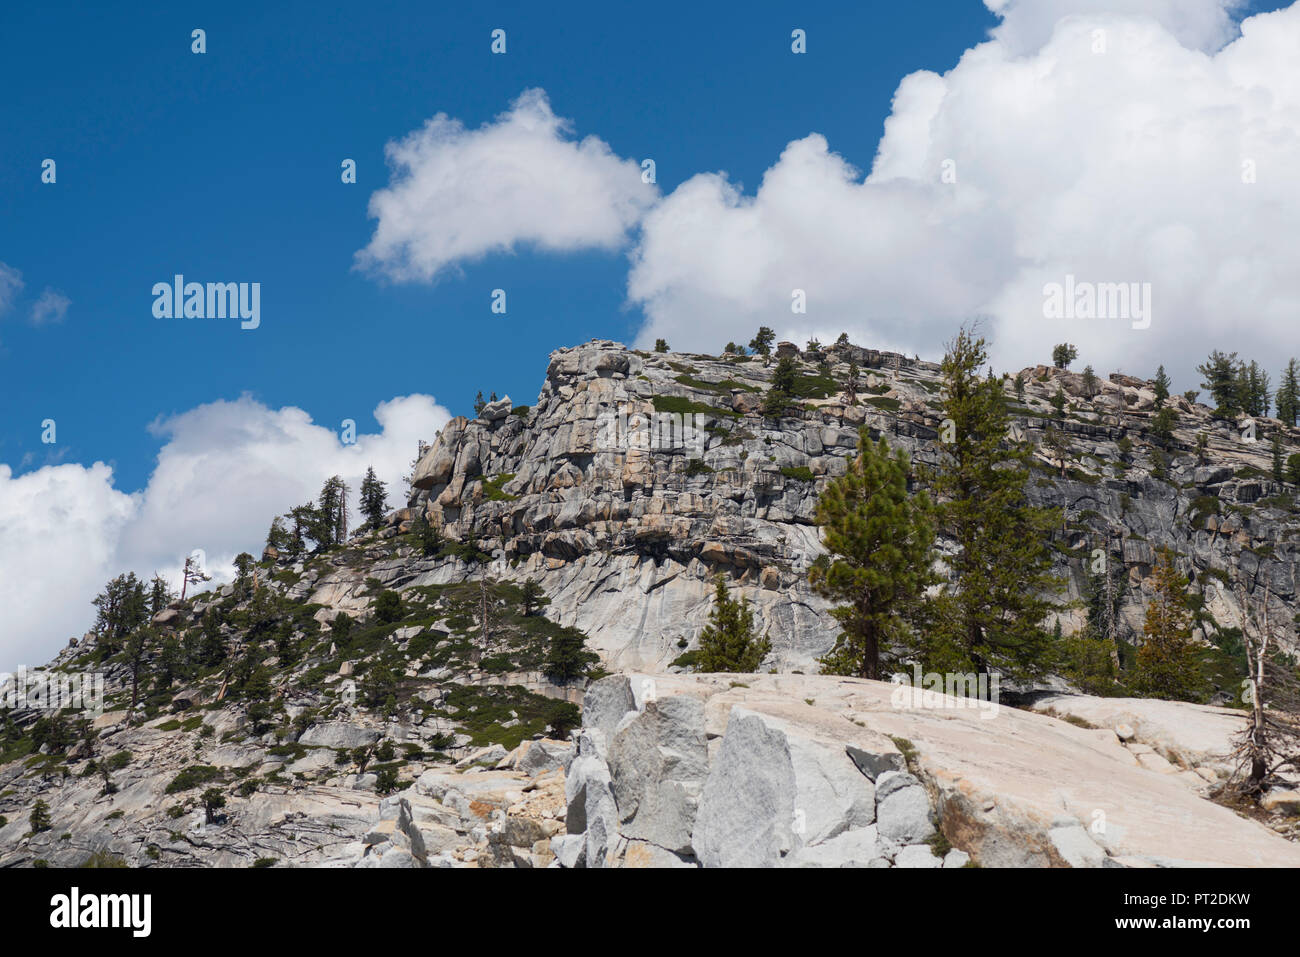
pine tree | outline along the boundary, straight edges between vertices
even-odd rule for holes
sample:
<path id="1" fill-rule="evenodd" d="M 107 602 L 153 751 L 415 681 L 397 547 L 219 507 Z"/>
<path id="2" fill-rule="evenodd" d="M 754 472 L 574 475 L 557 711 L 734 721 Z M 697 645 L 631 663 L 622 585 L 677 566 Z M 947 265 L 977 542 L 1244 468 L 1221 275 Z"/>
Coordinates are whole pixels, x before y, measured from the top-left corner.
<path id="1" fill-rule="evenodd" d="M 773 372 L 771 388 L 779 390 L 788 395 L 792 395 L 795 388 L 797 369 L 796 360 L 791 356 L 784 356 L 779 360 Z"/>
<path id="2" fill-rule="evenodd" d="M 844 398 L 847 405 L 856 405 L 858 398 L 858 384 L 860 373 L 859 368 L 855 360 L 850 360 L 848 374 L 844 390 Z"/>
<path id="3" fill-rule="evenodd" d="M 1067 343 L 1064 343 L 1054 346 L 1052 354 L 1053 365 L 1057 368 L 1064 369 L 1068 369 L 1069 365 L 1077 358 L 1078 354 L 1077 349 L 1074 345 Z"/>
<path id="4" fill-rule="evenodd" d="M 348 647 L 354 623 L 350 615 L 339 611 L 330 622 L 330 638 L 336 649 L 344 649 Z"/>
<path id="5" fill-rule="evenodd" d="M 233 584 L 235 592 L 239 599 L 246 598 L 253 588 L 253 572 L 255 561 L 252 555 L 247 552 L 242 552 L 232 561 L 237 573 Z"/>
<path id="6" fill-rule="evenodd" d="M 1300 365 L 1294 357 L 1288 363 L 1282 375 L 1278 391 L 1276 396 L 1277 416 L 1280 420 L 1291 427 L 1295 427 L 1300 416 Z"/>
<path id="7" fill-rule="evenodd" d="M 124 653 L 131 676 L 131 700 L 127 713 L 126 722 L 129 726 L 133 723 L 135 710 L 138 701 L 139 681 L 146 654 L 156 642 L 156 635 L 151 626 L 137 628 L 126 641 L 124 647 Z"/>
<path id="8" fill-rule="evenodd" d="M 1236 383 L 1240 408 L 1249 415 L 1256 417 L 1268 415 L 1271 399 L 1270 378 L 1267 372 L 1260 367 L 1253 359 L 1248 365 L 1242 365 L 1238 367 Z"/>
<path id="9" fill-rule="evenodd" d="M 657 338 L 655 344 L 654 351 L 657 353 L 666 353 L 670 350 L 667 341 L 662 338 Z"/>
<path id="10" fill-rule="evenodd" d="M 542 588 L 536 580 L 530 577 L 526 579 L 521 588 L 521 595 L 522 613 L 524 617 L 531 617 L 535 611 L 550 603 L 550 599 L 546 597 Z"/>
<path id="11" fill-rule="evenodd" d="M 1170 395 L 1171 380 L 1165 371 L 1164 365 L 1159 365 L 1154 381 L 1155 404 L 1157 409 L 1161 408 Z"/>
<path id="12" fill-rule="evenodd" d="M 361 511 L 372 528 L 378 528 L 383 522 L 386 509 L 386 484 L 378 479 L 372 466 L 368 468 L 360 486 L 360 501 Z"/>
<path id="13" fill-rule="evenodd" d="M 487 404 L 480 389 L 477 393 L 473 406 L 475 416 L 480 415 Z"/>
<path id="14" fill-rule="evenodd" d="M 766 637 L 760 638 L 755 634 L 753 616 L 747 599 L 734 600 L 730 597 L 724 576 L 719 574 L 716 579 L 714 604 L 709 617 L 709 623 L 701 632 L 697 657 L 698 670 L 705 673 L 722 672 L 756 672 L 762 661 L 770 651 L 770 642 Z"/>
<path id="15" fill-rule="evenodd" d="M 384 590 L 376 598 L 373 607 L 374 618 L 381 623 L 393 623 L 401 620 L 405 613 L 400 593 L 392 590 Z"/>
<path id="16" fill-rule="evenodd" d="M 292 508 L 289 514 L 292 527 L 288 535 L 288 553 L 291 558 L 298 558 L 306 551 L 306 539 L 314 536 L 314 531 L 318 525 L 315 504 L 309 503 Z"/>
<path id="17" fill-rule="evenodd" d="M 161 641 L 158 654 L 154 666 L 154 688 L 161 690 L 169 689 L 176 679 L 184 678 L 188 672 L 184 652 L 178 639 L 173 635 L 169 635 Z"/>
<path id="18" fill-rule="evenodd" d="M 149 612 L 150 618 L 164 610 L 173 598 L 173 594 L 166 580 L 156 573 L 151 582 L 149 605 Z"/>
<path id="19" fill-rule="evenodd" d="M 903 644 L 925 588 L 934 581 L 929 567 L 935 532 L 929 495 L 924 492 L 908 495 L 909 462 L 903 452 L 892 454 L 884 437 L 874 444 L 866 427 L 859 432 L 858 454 L 844 475 L 831 480 L 817 502 L 816 517 L 831 560 L 813 566 L 809 581 L 820 595 L 842 603 L 831 611 L 843 630 L 828 655 L 821 661 L 825 673 L 880 679 L 882 663 L 896 646 Z"/>
<path id="20" fill-rule="evenodd" d="M 1086 398 L 1091 399 L 1099 392 L 1099 383 L 1091 365 L 1086 365 L 1082 375 L 1082 385 L 1084 392 Z"/>
<path id="21" fill-rule="evenodd" d="M 1088 629 L 1109 644 L 1111 658 L 1117 670 L 1119 666 L 1118 643 L 1119 639 L 1117 621 L 1128 586 L 1128 579 L 1122 562 L 1110 560 L 1110 542 L 1108 536 L 1106 542 L 1105 557 L 1100 570 L 1091 570 L 1084 584 L 1083 593 L 1087 617 L 1086 624 Z"/>
<path id="22" fill-rule="evenodd" d="M 1281 483 L 1285 481 L 1286 475 L 1284 453 L 1280 435 L 1274 430 L 1271 439 L 1272 473 L 1274 481 Z"/>
<path id="23" fill-rule="evenodd" d="M 1177 423 L 1177 415 L 1172 407 L 1161 407 L 1152 420 L 1150 433 L 1156 444 L 1162 447 L 1167 447 L 1172 440 L 1174 427 Z"/>
<path id="24" fill-rule="evenodd" d="M 763 410 L 764 414 L 770 416 L 779 416 L 789 403 L 795 386 L 797 368 L 794 358 L 790 356 L 783 356 L 778 362 L 774 370 L 771 385 L 764 399 Z"/>
<path id="25" fill-rule="evenodd" d="M 546 660 L 543 666 L 543 673 L 554 682 L 561 684 L 586 675 L 591 666 L 599 662 L 599 656 L 585 647 L 586 636 L 576 628 L 565 627 L 551 637 Z"/>
<path id="26" fill-rule="evenodd" d="M 1225 354 L 1214 349 L 1204 364 L 1197 367 L 1197 371 L 1205 378 L 1200 387 L 1208 391 L 1216 405 L 1216 414 L 1224 418 L 1235 418 L 1242 409 L 1238 383 L 1238 365 L 1236 353 Z"/>
<path id="27" fill-rule="evenodd" d="M 1049 401 L 1053 408 L 1057 419 L 1063 419 L 1067 403 L 1067 398 L 1061 386 L 1058 383 L 1058 388 L 1056 392 Z"/>
<path id="28" fill-rule="evenodd" d="M 771 347 L 775 341 L 775 332 L 770 328 L 762 325 L 748 346 L 758 355 L 762 355 L 766 363 L 771 354 Z"/>
<path id="29" fill-rule="evenodd" d="M 32 834 L 37 834 L 51 829 L 52 824 L 47 802 L 42 799 L 37 799 L 33 804 L 29 817 L 29 823 Z"/>
<path id="30" fill-rule="evenodd" d="M 286 528 L 283 516 L 275 516 L 266 538 L 266 547 L 272 549 L 282 555 L 290 552 L 292 539 Z"/>
<path id="31" fill-rule="evenodd" d="M 1007 415 L 1001 384 L 978 375 L 986 359 L 985 343 L 964 328 L 949 345 L 942 364 L 946 417 L 952 421 L 952 441 L 940 445 L 941 458 L 932 480 L 939 525 L 956 546 L 956 553 L 946 561 L 952 578 L 930 604 L 931 623 L 924 631 L 922 656 L 929 671 L 958 671 L 1000 669 L 1015 677 L 1039 673 L 1047 662 L 1050 637 L 1043 623 L 1055 606 L 1047 597 L 1058 592 L 1062 584 L 1052 573 L 1051 534 L 1061 521 L 1058 510 L 1034 507 L 1028 502 L 1029 450 L 1023 443 L 1005 445 Z"/>
<path id="32" fill-rule="evenodd" d="M 1204 693 L 1199 664 L 1199 653 L 1192 639 L 1191 616 L 1187 602 L 1187 579 L 1177 572 L 1172 551 L 1162 547 L 1153 576 L 1155 592 L 1146 610 L 1143 642 L 1137 653 L 1133 679 L 1134 686 L 1144 693 L 1164 698 L 1193 701 L 1202 700 Z"/>
<path id="33" fill-rule="evenodd" d="M 218 665 L 224 662 L 228 655 L 227 641 L 222 631 L 223 620 L 217 608 L 210 608 L 204 613 L 201 623 L 201 632 L 194 659 L 202 665 L 209 667 Z"/>
<path id="34" fill-rule="evenodd" d="M 369 667 L 358 683 L 359 698 L 366 705 L 373 708 L 382 708 L 386 713 L 390 713 L 396 707 L 399 678 L 395 670 L 382 659 Z"/>
<path id="35" fill-rule="evenodd" d="M 198 585 L 211 580 L 211 576 L 201 567 L 200 561 L 196 554 L 192 554 L 186 557 L 183 568 L 181 600 L 184 600 L 189 584 Z"/>
<path id="36" fill-rule="evenodd" d="M 342 544 L 346 539 L 347 517 L 347 499 L 348 487 L 340 476 L 335 475 L 326 480 L 319 495 L 313 516 L 314 521 L 310 534 L 320 548 L 325 549 Z"/>
<path id="37" fill-rule="evenodd" d="M 146 623 L 149 617 L 149 604 L 143 584 L 133 572 L 118 576 L 107 583 L 104 590 L 91 602 L 97 609 L 96 621 L 92 629 L 102 655 L 107 656 L 119 652 L 128 636 L 137 628 Z"/>
<path id="38" fill-rule="evenodd" d="M 442 544 L 442 537 L 428 520 L 423 507 L 417 509 L 415 517 L 412 522 L 412 531 L 424 557 L 434 556 L 440 549 Z"/>

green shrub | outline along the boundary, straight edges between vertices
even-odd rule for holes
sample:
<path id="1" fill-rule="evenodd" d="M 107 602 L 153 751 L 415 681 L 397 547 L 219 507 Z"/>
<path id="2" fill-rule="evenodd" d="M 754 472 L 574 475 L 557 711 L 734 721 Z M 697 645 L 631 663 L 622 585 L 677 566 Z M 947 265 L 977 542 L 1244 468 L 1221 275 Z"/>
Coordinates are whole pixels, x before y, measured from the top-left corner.
<path id="1" fill-rule="evenodd" d="M 825 398 L 839 391 L 839 385 L 832 376 L 823 374 L 813 376 L 809 375 L 796 375 L 790 394 L 792 398 Z"/>
<path id="2" fill-rule="evenodd" d="M 685 397 L 655 395 L 652 401 L 656 411 L 661 412 L 683 414 L 693 414 L 697 413 L 705 415 L 739 417 L 740 414 L 730 409 L 719 408 L 706 404 L 693 401 Z"/>
<path id="3" fill-rule="evenodd" d="M 399 789 L 398 770 L 396 765 L 375 766 L 374 771 L 376 775 L 376 792 L 382 795 L 390 794 Z"/>
<path id="4" fill-rule="evenodd" d="M 221 772 L 218 768 L 202 765 L 191 765 L 179 772 L 168 785 L 165 790 L 165 794 L 174 794 L 189 790 L 204 785 L 221 777 Z"/>
<path id="5" fill-rule="evenodd" d="M 404 613 L 401 597 L 396 591 L 386 590 L 379 595 L 374 604 L 374 612 L 378 621 L 388 623 L 400 621 Z"/>
<path id="6" fill-rule="evenodd" d="M 130 751 L 124 750 L 115 753 L 105 760 L 105 765 L 109 771 L 120 771 L 131 763 L 133 757 Z"/>
<path id="7" fill-rule="evenodd" d="M 1196 498 L 1191 505 L 1190 516 L 1190 522 L 1193 528 L 1199 529 L 1203 528 L 1209 515 L 1220 515 L 1220 501 L 1215 495 L 1204 495 Z"/>
<path id="8" fill-rule="evenodd" d="M 489 501 L 517 501 L 518 496 L 504 492 L 502 487 L 515 477 L 514 473 L 506 473 L 483 480 L 482 485 L 484 498 Z"/>

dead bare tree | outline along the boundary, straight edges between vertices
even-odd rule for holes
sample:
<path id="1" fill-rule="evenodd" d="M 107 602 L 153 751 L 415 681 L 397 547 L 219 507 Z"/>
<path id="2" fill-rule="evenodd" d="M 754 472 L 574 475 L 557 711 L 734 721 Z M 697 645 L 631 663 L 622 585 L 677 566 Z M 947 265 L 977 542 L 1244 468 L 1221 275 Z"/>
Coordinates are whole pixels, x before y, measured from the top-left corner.
<path id="1" fill-rule="evenodd" d="M 1300 677 L 1295 660 L 1282 648 L 1270 619 L 1269 606 L 1270 590 L 1266 587 L 1261 609 L 1252 608 L 1243 588 L 1238 591 L 1243 612 L 1242 633 L 1249 673 L 1243 685 L 1244 697 L 1250 710 L 1246 727 L 1236 736 L 1233 756 L 1238 762 L 1228 786 L 1255 802 L 1275 783 L 1277 774 L 1287 768 L 1300 770 Z"/>
<path id="2" fill-rule="evenodd" d="M 855 360 L 850 360 L 849 365 L 849 371 L 843 392 L 844 401 L 848 405 L 856 405 L 858 400 L 858 386 L 859 370 Z"/>
<path id="3" fill-rule="evenodd" d="M 488 649 L 491 640 L 487 576 L 486 566 L 480 580 L 480 620 L 482 643 L 484 650 Z"/>

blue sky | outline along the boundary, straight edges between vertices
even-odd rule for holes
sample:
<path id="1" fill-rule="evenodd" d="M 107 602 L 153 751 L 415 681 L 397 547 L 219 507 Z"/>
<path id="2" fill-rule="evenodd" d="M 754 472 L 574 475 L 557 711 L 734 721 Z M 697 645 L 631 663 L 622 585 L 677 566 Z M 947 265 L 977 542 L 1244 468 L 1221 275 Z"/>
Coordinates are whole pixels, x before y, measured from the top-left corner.
<path id="1" fill-rule="evenodd" d="M 365 212 L 370 193 L 388 181 L 382 147 L 441 110 L 473 127 L 492 119 L 527 87 L 545 87 L 557 112 L 574 120 L 577 135 L 598 134 L 621 156 L 654 156 L 664 190 L 698 171 L 724 169 L 752 184 L 788 141 L 818 129 L 848 154 L 869 162 L 898 77 L 918 67 L 946 68 L 996 21 L 979 3 L 954 4 L 938 19 L 914 5 L 844 16 L 844 4 L 802 4 L 795 18 L 781 3 L 747 5 L 744 17 L 699 4 L 617 8 L 607 4 L 569 4 L 560 18 L 535 4 L 436 5 L 424 3 L 347 5 L 334 14 L 311 2 L 271 10 L 261 4 L 161 5 L 135 15 L 88 5 L 8 5 L 0 24 L 0 68 L 6 148 L 0 156 L 0 260 L 22 271 L 25 303 L 48 285 L 72 300 L 64 322 L 35 329 L 12 315 L 0 325 L 6 413 L 0 421 L 0 459 L 21 472 L 51 461 L 110 462 L 125 491 L 145 485 L 159 441 L 144 428 L 157 417 L 249 391 L 269 406 L 298 405 L 322 423 L 353 417 L 366 429 L 376 400 L 412 392 L 431 392 L 454 413 L 467 412 L 478 388 L 533 401 L 551 349 L 597 336 L 631 340 L 641 320 L 639 308 L 624 308 L 625 258 L 620 252 L 493 255 L 432 286 L 386 283 L 351 268 L 374 225 Z M 179 271 L 198 281 L 260 281 L 263 299 L 261 328 L 153 319 L 150 287 Z M 789 55 L 790 29 L 808 29 L 812 56 Z M 508 288 L 507 317 L 489 313 L 490 290 Z M 507 55 L 490 54 L 490 30 L 507 29 Z M 40 422 L 57 421 L 59 444 L 41 445 Z M 49 156 L 57 162 L 57 183 L 40 183 L 40 163 Z M 358 184 L 339 182 L 343 158 L 358 162 Z M 207 54 L 191 54 L 190 30 L 206 29 Z"/>
<path id="2" fill-rule="evenodd" d="M 958 324 L 978 317 L 1001 369 L 1046 362 L 1054 342 L 1077 342 L 1081 365 L 1148 376 L 1163 362 L 1180 390 L 1197 387 L 1196 364 L 1214 347 L 1261 359 L 1274 374 L 1300 348 L 1293 226 L 1300 216 L 1300 86 L 1294 66 L 1300 6 L 1227 0 L 919 0 L 902 4 L 563 4 L 275 4 L 7 4 L 0 12 L 0 601 L 0 664 L 38 661 L 89 624 L 91 595 L 120 570 L 171 575 L 196 547 L 220 581 L 237 552 L 259 547 L 271 516 L 305 500 L 334 472 L 355 482 L 371 463 L 391 484 L 449 416 L 469 412 L 477 390 L 534 402 L 550 350 L 596 337 L 714 352 L 768 324 L 783 338 L 834 337 L 936 357 Z M 155 319 L 152 288 L 179 273 L 191 281 L 261 283 L 261 326 L 243 331 L 236 320 Z M 1151 288 L 1149 324 L 1119 316 L 1047 318 L 1043 293 L 1066 279 Z M 339 441 L 342 420 L 356 420 L 357 444 Z M 506 316 L 489 309 L 495 288 L 508 292 Z M 340 182 L 342 160 L 356 160 L 357 183 Z M 506 30 L 507 53 L 491 53 L 491 32 Z M 639 182 L 643 159 L 654 159 L 657 183 Z M 807 53 L 791 51 L 793 29 L 806 31 Z M 205 30 L 206 53 L 191 53 L 194 29 Z M 41 183 L 45 159 L 56 161 L 57 182 Z M 42 443 L 43 421 L 56 422 L 57 441 Z M 805 293 L 808 313 L 791 312 L 794 292 Z"/>

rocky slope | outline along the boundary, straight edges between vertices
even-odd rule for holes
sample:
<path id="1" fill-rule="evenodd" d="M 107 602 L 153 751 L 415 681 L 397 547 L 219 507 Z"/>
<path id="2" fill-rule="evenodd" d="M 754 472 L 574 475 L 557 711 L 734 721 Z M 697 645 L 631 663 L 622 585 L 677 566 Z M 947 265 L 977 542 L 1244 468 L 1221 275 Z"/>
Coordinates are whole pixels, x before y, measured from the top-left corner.
<path id="1" fill-rule="evenodd" d="M 1038 867 L 1300 866 L 1300 844 L 1205 799 L 1229 743 L 1226 733 L 1205 753 L 1183 744 L 1180 721 L 1162 731 L 1166 751 L 1182 763 L 1175 765 L 1140 740 L 1149 728 L 1123 724 L 1121 732 L 1005 707 L 994 710 L 940 694 L 913 699 L 907 689 L 881 682 L 823 676 L 645 675 L 608 676 L 588 689 L 576 752 L 567 769 L 567 835 L 551 840 L 562 866 Z M 1052 699 L 1048 705 L 1098 712 L 1108 707 L 1107 698 Z M 1198 706 L 1158 701 L 1168 717 L 1196 718 Z M 1300 813 L 1300 793 L 1275 794 L 1281 813 Z M 1232 724 L 1230 712 L 1201 709 L 1206 717 Z M 1127 703 L 1111 701 L 1111 712 L 1123 714 Z"/>
<path id="2" fill-rule="evenodd" d="M 249 596 L 231 586 L 174 605 L 154 618 L 161 633 L 195 649 L 204 641 L 204 626 L 219 620 L 228 653 L 217 663 L 196 665 L 186 684 L 153 680 L 159 661 L 148 662 L 135 712 L 130 711 L 132 674 L 121 657 L 104 659 L 92 641 L 68 648 L 48 668 L 52 676 L 98 670 L 104 677 L 104 713 L 84 720 L 77 708 L 58 713 L 22 706 L 6 712 L 0 740 L 0 865 L 76 866 L 98 852 L 134 866 L 369 866 L 464 865 L 514 859 L 498 845 L 502 835 L 542 831 L 533 844 L 559 831 L 563 808 L 562 762 L 571 745 L 546 733 L 566 734 L 578 719 L 582 679 L 556 684 L 545 672 L 545 643 L 569 633 L 537 613 L 521 614 L 518 590 L 509 585 L 420 587 L 404 590 L 402 608 L 390 622 L 368 617 L 347 631 L 319 624 L 338 613 L 284 596 L 298 584 L 292 566 Z M 51 827 L 33 834 L 30 815 L 37 799 L 47 802 Z M 486 639 L 468 613 L 486 600 L 492 629 Z M 249 624 L 255 614 L 274 624 L 277 638 L 260 640 Z M 413 824 L 389 834 L 400 804 Z M 209 814 L 203 796 L 212 788 L 222 795 Z M 420 832 L 415 848 L 401 835 Z M 383 799 L 401 793 L 405 803 Z"/>
<path id="3" fill-rule="evenodd" d="M 799 355 L 798 402 L 778 421 L 758 411 L 773 370 L 756 358 L 641 353 L 596 341 L 554 353 L 535 405 L 489 404 L 475 420 L 453 419 L 417 461 L 409 503 L 340 547 L 291 559 L 268 550 L 250 583 L 195 595 L 155 615 L 158 642 L 144 655 L 140 699 L 131 715 L 131 663 L 86 637 L 51 663 L 55 672 L 102 672 L 107 711 L 82 728 L 76 715 L 9 709 L 0 724 L 0 865 L 77 864 L 98 850 L 139 866 L 523 866 L 624 864 L 857 863 L 876 866 L 944 863 L 1291 862 L 1285 840 L 1205 800 L 1203 790 L 1223 777 L 1233 712 L 1190 705 L 1066 695 L 1037 702 L 1047 716 L 1004 708 L 996 721 L 884 707 L 885 687 L 809 676 L 837 632 L 824 602 L 807 587 L 807 569 L 821 551 L 812 515 L 826 478 L 843 473 L 862 425 L 929 463 L 938 453 L 942 414 L 937 366 L 852 346 Z M 1006 382 L 1020 432 L 1041 449 L 1030 495 L 1065 512 L 1056 560 L 1071 599 L 1081 597 L 1092 549 L 1103 548 L 1127 574 L 1120 632 L 1139 633 L 1155 547 L 1172 545 L 1219 626 L 1240 624 L 1238 592 L 1269 601 L 1275 622 L 1295 615 L 1299 520 L 1292 489 L 1270 479 L 1268 442 L 1246 443 L 1236 425 L 1175 397 L 1178 422 L 1167 453 L 1150 440 L 1150 384 L 1116 374 L 1089 397 L 1080 376 L 1043 367 L 1024 371 L 1024 399 Z M 686 677 L 674 662 L 694 647 L 711 605 L 711 578 L 721 571 L 751 602 L 774 647 L 760 677 Z M 1071 398 L 1056 426 L 1069 440 L 1064 464 L 1041 442 L 1058 386 Z M 717 789 L 782 809 L 777 822 L 736 816 Z M 584 639 L 601 660 L 580 659 L 562 676 L 551 665 L 555 646 Z M 1106 841 L 1079 837 L 1098 808 L 1117 824 Z M 863 370 L 864 388 L 852 403 L 840 391 L 851 360 Z M 445 538 L 425 549 L 412 523 L 421 512 Z M 51 828 L 31 834 L 29 814 L 37 798 L 49 804 Z M 551 604 L 529 609 L 519 582 L 539 580 Z M 1160 806 L 1206 830 L 1187 845 Z M 1298 808 L 1276 797 L 1273 823 L 1286 832 Z M 201 795 L 217 787 L 226 803 L 206 814 Z M 169 641 L 189 663 L 179 670 L 164 662 Z M 1123 782 L 1122 807 L 1104 798 L 1111 781 Z M 759 843 L 738 848 L 736 834 L 758 828 Z M 401 607 L 380 612 L 379 596 L 396 591 Z M 605 672 L 639 673 L 635 679 L 595 681 Z M 771 759 L 756 770 L 744 756 L 751 751 Z M 1083 612 L 1062 612 L 1067 635 Z M 803 809 L 802 833 L 783 814 Z M 646 706 L 645 680 L 659 701 Z"/>
<path id="4" fill-rule="evenodd" d="M 807 568 L 821 551 L 812 512 L 826 478 L 843 473 L 863 424 L 924 463 L 936 461 L 943 419 L 938 365 L 851 346 L 798 354 L 800 399 L 792 414 L 773 420 L 757 411 L 773 370 L 759 358 L 639 353 L 604 340 L 554 352 L 536 405 L 519 409 L 506 399 L 488 406 L 476 420 L 453 419 L 418 463 L 408 518 L 419 509 L 450 536 L 501 552 L 519 575 L 533 575 L 545 584 L 557 620 L 583 629 L 611 669 L 664 670 L 691 643 L 708 617 L 711 576 L 721 571 L 742 588 L 774 642 L 770 664 L 779 671 L 810 670 L 836 634 L 825 605 L 807 586 Z M 1245 441 L 1238 424 L 1216 419 L 1208 407 L 1171 396 L 1178 423 L 1166 448 L 1152 440 L 1153 384 L 1118 373 L 1097 383 L 1098 394 L 1089 396 L 1082 376 L 1047 366 L 1023 370 L 1024 399 L 1005 381 L 1017 431 L 1038 449 L 1031 498 L 1064 511 L 1057 571 L 1067 581 L 1066 598 L 1080 599 L 1095 548 L 1127 572 L 1128 586 L 1117 617 L 1120 634 L 1140 635 L 1156 548 L 1170 546 L 1205 599 L 1205 609 L 1222 628 L 1241 626 L 1240 590 L 1261 602 L 1267 589 L 1274 621 L 1290 623 L 1298 610 L 1300 523 L 1294 489 L 1272 480 L 1268 434 L 1284 434 L 1287 451 L 1300 448 L 1300 434 L 1270 419 L 1256 422 L 1258 441 Z M 845 402 L 841 387 L 852 360 L 863 370 L 865 388 L 856 402 Z M 1043 441 L 1049 423 L 1064 435 L 1068 448 L 1063 464 Z M 682 416 L 700 415 L 698 432 L 660 441 Z M 1083 623 L 1077 607 L 1062 614 L 1066 635 Z M 444 566 L 427 580 L 453 580 L 463 570 Z M 1059 421 L 1050 401 L 1060 388 L 1068 399 Z"/>

